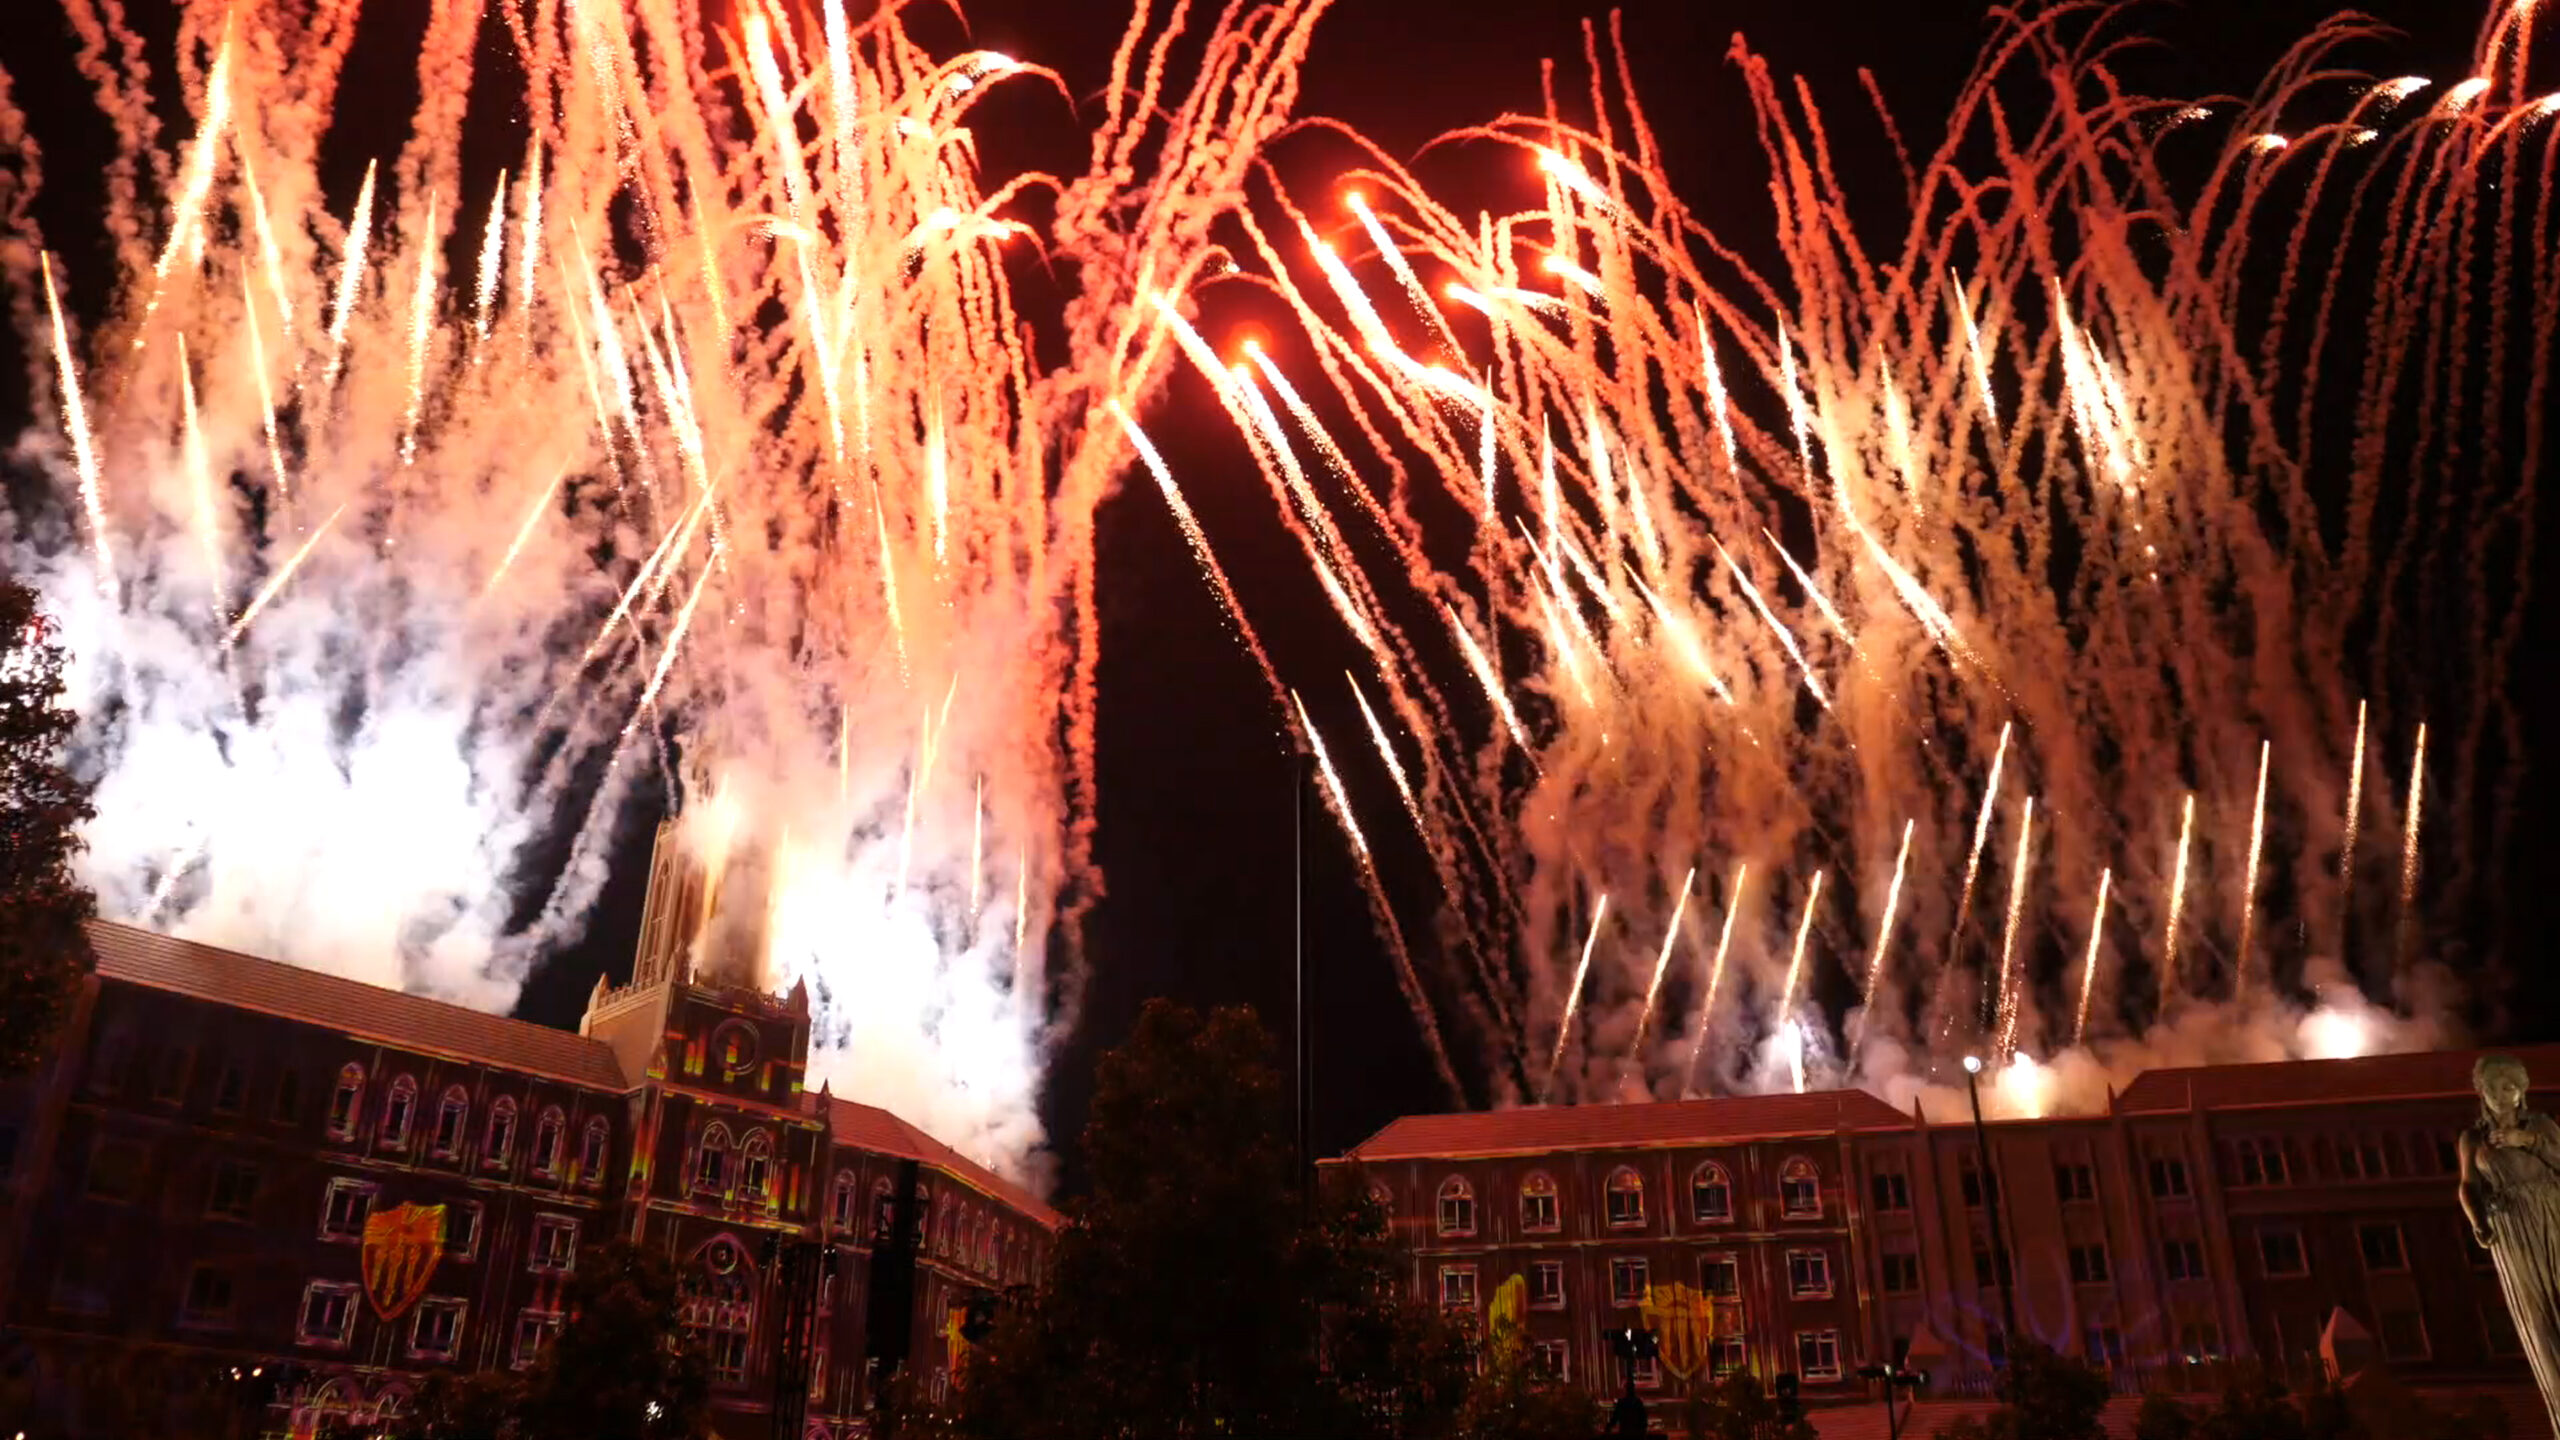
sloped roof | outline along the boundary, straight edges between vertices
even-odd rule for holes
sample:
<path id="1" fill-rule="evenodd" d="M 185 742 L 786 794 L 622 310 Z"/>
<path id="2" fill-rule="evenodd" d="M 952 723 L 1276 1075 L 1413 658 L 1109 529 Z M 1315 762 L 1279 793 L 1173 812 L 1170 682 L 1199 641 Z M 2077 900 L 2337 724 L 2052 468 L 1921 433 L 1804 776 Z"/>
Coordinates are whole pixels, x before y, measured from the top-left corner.
<path id="1" fill-rule="evenodd" d="M 1912 1118 L 1865 1091 L 1845 1090 L 1812 1093 L 1746 1096 L 1674 1102 L 1523 1107 L 1505 1110 L 1413 1116 L 1398 1119 L 1348 1152 L 1346 1158 L 1370 1161 L 1427 1157 L 1433 1158 L 1708 1143 L 1826 1134 L 1843 1129 L 1908 1128 Z"/>
<path id="2" fill-rule="evenodd" d="M 425 1054 L 488 1064 L 615 1092 L 628 1088 L 610 1049 L 599 1040 L 212 946 L 172 938 L 124 925 L 94 920 L 85 926 L 103 978 L 180 994 L 337 1030 L 355 1037 Z"/>
<path id="3" fill-rule="evenodd" d="M 2465 1050 L 2373 1056 L 2349 1059 L 2154 1069 L 2137 1075 L 2117 1098 L 2117 1110 L 2122 1113 L 2301 1106 L 2393 1099 L 2470 1096 L 2472 1068 L 2482 1051 Z M 2525 1064 L 2537 1090 L 2560 1089 L 2560 1044 L 2506 1049 Z"/>
<path id="4" fill-rule="evenodd" d="M 980 1190 L 1053 1231 L 1062 1223 L 1062 1217 L 1029 1191 L 980 1165 L 889 1111 L 831 1095 L 810 1097 L 813 1102 L 827 1106 L 830 1128 L 837 1144 L 930 1165 Z"/>

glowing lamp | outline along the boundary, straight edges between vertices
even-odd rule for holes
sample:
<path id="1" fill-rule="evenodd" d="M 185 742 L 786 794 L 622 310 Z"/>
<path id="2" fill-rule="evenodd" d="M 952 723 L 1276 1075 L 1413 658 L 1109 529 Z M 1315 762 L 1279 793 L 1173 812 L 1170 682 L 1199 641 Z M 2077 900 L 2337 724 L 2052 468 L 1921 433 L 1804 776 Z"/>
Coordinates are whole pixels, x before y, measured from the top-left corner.
<path id="1" fill-rule="evenodd" d="M 1979 1056 L 1969 1054 L 1964 1057 L 1962 1062 L 1964 1070 L 1970 1075 L 1978 1075 L 1983 1070 L 1983 1063 Z"/>

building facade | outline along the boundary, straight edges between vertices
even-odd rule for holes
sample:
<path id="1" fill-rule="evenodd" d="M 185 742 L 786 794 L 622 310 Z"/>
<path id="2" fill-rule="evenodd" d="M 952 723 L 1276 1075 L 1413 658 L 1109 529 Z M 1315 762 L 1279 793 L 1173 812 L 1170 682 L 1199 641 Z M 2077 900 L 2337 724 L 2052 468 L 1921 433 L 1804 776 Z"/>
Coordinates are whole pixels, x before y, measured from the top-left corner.
<path id="1" fill-rule="evenodd" d="M 806 1391 L 798 1440 L 863 1435 L 876 1378 L 864 1329 L 875 1245 L 902 1181 L 913 1177 L 923 1238 L 912 1287 L 906 1371 L 928 1391 L 947 1383 L 959 1306 L 1033 1276 L 1058 1217 L 1036 1198 L 886 1112 L 802 1087 L 811 1024 L 805 991 L 780 998 L 692 978 L 702 886 L 661 865 L 632 985 L 597 989 L 576 1035 L 110 924 L 90 929 L 99 968 L 50 1067 L 0 1092 L 0 1413 L 35 1436 L 358 1434 L 401 1411 L 426 1371 L 526 1366 L 564 1321 L 562 1292 L 587 1242 L 621 1236 L 673 1258 L 685 1285 L 685 1321 L 713 1365 L 717 1432 L 735 1440 L 773 1437 L 783 1352 L 785 1241 L 803 1246 Z"/>
<path id="2" fill-rule="evenodd" d="M 1357 1172 L 1412 1244 L 1414 1292 L 1460 1312 L 1516 1314 L 1541 1361 L 1605 1394 L 1624 1383 L 1607 1332 L 1642 1325 L 1663 1337 L 1663 1358 L 1636 1375 L 1662 1432 L 1681 1432 L 1680 1398 L 1727 1372 L 1792 1377 L 1809 1408 L 1877 1407 L 1878 1388 L 1859 1369 L 1893 1361 L 1929 1370 L 1934 1395 L 1982 1395 L 2015 1329 L 2111 1371 L 2123 1392 L 2218 1389 L 2229 1362 L 2248 1360 L 2302 1379 L 2380 1369 L 2414 1389 L 2514 1394 L 2519 1437 L 2547 1429 L 2486 1253 L 2473 1244 L 2456 1199 L 2455 1136 L 2476 1117 L 2469 1052 L 2144 1072 L 2099 1115 L 1992 1121 L 1977 1131 L 1960 1097 L 1946 1114 L 1902 1111 L 1859 1091 L 1404 1118 L 1331 1163 Z M 2521 1050 L 2543 1103 L 2560 1084 L 2560 1046 Z"/>

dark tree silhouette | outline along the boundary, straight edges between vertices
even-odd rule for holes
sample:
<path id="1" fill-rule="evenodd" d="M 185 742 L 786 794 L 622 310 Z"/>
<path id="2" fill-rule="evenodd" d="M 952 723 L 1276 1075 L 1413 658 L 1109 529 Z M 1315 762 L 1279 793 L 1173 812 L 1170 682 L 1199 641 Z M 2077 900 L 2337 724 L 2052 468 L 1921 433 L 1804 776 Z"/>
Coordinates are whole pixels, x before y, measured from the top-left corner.
<path id="1" fill-rule="evenodd" d="M 80 923 L 94 913 L 94 898 L 75 877 L 71 862 L 81 847 L 78 828 L 93 815 L 92 786 L 71 772 L 63 754 L 77 719 L 63 704 L 65 654 L 30 588 L 0 577 L 0 1075 L 23 1074 L 43 1062 L 93 963 Z"/>

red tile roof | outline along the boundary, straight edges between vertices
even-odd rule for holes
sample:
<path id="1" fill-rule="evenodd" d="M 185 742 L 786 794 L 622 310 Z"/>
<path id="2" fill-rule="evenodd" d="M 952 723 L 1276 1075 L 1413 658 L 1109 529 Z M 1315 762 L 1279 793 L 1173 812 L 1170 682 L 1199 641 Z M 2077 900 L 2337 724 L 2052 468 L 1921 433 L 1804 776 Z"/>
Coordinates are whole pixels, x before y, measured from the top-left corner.
<path id="1" fill-rule="evenodd" d="M 1406 1117 L 1393 1122 L 1349 1152 L 1346 1158 L 1364 1160 L 1465 1156 L 1724 1142 L 1832 1133 L 1844 1129 L 1908 1128 L 1913 1119 L 1865 1091 L 1846 1090 L 1813 1093 L 1747 1096 L 1675 1102 L 1545 1107 Z"/>
<path id="2" fill-rule="evenodd" d="M 2145 1071 L 2130 1081 L 2115 1103 L 2120 1113 L 2321 1105 L 2346 1101 L 2467 1096 L 2472 1093 L 2471 1070 L 2481 1051 L 2471 1050 L 2372 1056 L 2352 1059 L 2210 1066 Z M 2560 1087 L 2560 1044 L 2507 1049 L 2525 1064 L 2537 1090 Z"/>
<path id="3" fill-rule="evenodd" d="M 838 1143 L 869 1152 L 920 1161 L 986 1193 L 1051 1230 L 1062 1224 L 1062 1217 L 1026 1189 L 999 1176 L 887 1110 L 834 1096 L 811 1096 L 812 1103 L 828 1105 L 830 1128 Z"/>
<path id="4" fill-rule="evenodd" d="M 101 977 L 310 1023 L 418 1053 L 483 1063 L 616 1092 L 629 1088 L 605 1043 L 558 1029 L 502 1017 L 274 961 L 107 922 L 92 921 L 86 927 Z"/>

